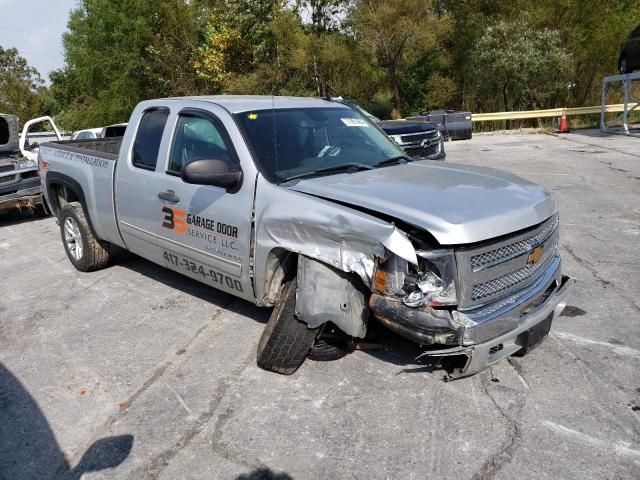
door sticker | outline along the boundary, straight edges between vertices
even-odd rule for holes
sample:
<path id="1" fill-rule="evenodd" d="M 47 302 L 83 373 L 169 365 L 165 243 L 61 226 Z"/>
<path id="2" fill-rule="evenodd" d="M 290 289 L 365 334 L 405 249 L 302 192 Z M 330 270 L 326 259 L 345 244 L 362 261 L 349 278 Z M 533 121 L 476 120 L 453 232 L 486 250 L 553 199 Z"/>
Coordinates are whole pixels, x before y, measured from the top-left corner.
<path id="1" fill-rule="evenodd" d="M 203 248 L 212 253 L 237 262 L 244 263 L 244 259 L 236 253 L 239 249 L 238 240 L 238 226 L 216 221 L 213 219 L 185 212 L 184 210 L 167 206 L 162 206 L 162 227 L 169 229 L 178 234 L 187 235 L 198 243 L 201 243 Z"/>
<path id="2" fill-rule="evenodd" d="M 187 231 L 187 224 L 184 219 L 185 215 L 184 211 L 180 209 L 176 209 L 164 206 L 161 211 L 165 214 L 163 221 L 162 226 L 166 228 L 174 230 L 176 233 L 185 234 Z"/>

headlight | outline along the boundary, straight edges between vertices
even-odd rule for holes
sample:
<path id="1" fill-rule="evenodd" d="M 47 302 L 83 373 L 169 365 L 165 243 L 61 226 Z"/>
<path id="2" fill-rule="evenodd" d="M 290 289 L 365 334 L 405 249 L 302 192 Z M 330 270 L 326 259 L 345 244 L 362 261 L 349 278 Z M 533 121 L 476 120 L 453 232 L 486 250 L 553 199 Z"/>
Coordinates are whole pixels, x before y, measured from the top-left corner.
<path id="1" fill-rule="evenodd" d="M 22 161 L 17 164 L 17 168 L 18 170 L 30 168 L 34 168 L 36 167 L 36 163 L 35 161 L 27 160 L 26 161 Z"/>
<path id="2" fill-rule="evenodd" d="M 413 286 L 408 282 L 409 278 L 405 279 L 405 291 L 409 290 L 403 300 L 407 306 L 416 307 L 424 305 L 435 306 L 455 305 L 457 301 L 457 295 L 455 282 L 456 276 L 456 265 L 453 250 L 431 250 L 429 251 L 416 251 L 420 262 Z"/>
<path id="3" fill-rule="evenodd" d="M 380 266 L 376 272 L 374 285 L 377 290 L 388 295 L 402 296 L 405 304 L 411 307 L 456 305 L 457 301 L 456 284 L 456 265 L 453 250 L 431 250 L 429 251 L 417 251 L 419 265 L 417 267 L 394 255 L 389 258 Z"/>

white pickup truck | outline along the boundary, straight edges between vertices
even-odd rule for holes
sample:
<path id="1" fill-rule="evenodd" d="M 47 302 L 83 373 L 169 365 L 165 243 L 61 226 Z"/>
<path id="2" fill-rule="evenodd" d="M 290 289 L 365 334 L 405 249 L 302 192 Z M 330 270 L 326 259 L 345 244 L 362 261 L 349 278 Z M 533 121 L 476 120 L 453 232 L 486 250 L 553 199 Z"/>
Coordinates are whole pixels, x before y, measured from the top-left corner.
<path id="1" fill-rule="evenodd" d="M 17 116 L 0 114 L 0 213 L 17 208 L 34 208 L 41 203 L 41 184 L 37 166 L 39 147 L 35 131 L 48 124 L 51 128 L 49 136 L 61 140 L 61 135 L 51 117 L 39 117 L 26 122 L 19 137 L 18 132 L 18 126 L 19 120 Z"/>
<path id="2" fill-rule="evenodd" d="M 63 243 L 71 263 L 83 272 L 106 267 L 114 244 L 154 262 L 261 306 L 274 308 L 258 346 L 258 366 L 289 375 L 300 366 L 327 325 L 353 338 L 364 338 L 373 320 L 424 347 L 424 355 L 449 359 L 450 378 L 472 374 L 510 355 L 526 353 L 547 336 L 553 319 L 563 310 L 573 281 L 562 273 L 558 246 L 559 218 L 555 203 L 544 188 L 495 169 L 412 160 L 373 123 L 350 106 L 328 100 L 308 98 L 219 96 L 152 100 L 140 103 L 132 114 L 123 138 L 48 143 L 39 149 L 45 195 L 59 221 Z"/>

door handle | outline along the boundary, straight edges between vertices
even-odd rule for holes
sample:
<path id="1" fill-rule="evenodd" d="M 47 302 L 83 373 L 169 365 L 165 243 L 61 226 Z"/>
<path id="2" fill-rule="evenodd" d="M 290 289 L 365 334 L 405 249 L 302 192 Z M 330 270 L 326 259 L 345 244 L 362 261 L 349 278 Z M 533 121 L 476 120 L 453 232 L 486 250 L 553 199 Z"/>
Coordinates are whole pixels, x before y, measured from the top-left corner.
<path id="1" fill-rule="evenodd" d="M 158 198 L 161 200 L 166 201 L 172 203 L 176 203 L 180 201 L 179 197 L 176 196 L 174 191 L 173 190 L 169 190 L 165 192 L 158 193 Z"/>

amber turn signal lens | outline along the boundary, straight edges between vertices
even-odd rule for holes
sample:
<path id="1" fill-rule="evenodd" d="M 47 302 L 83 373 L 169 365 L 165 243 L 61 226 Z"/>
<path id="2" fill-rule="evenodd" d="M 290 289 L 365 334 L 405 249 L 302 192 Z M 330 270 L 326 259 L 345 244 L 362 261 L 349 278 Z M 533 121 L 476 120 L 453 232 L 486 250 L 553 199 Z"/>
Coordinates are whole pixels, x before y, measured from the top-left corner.
<path id="1" fill-rule="evenodd" d="M 376 290 L 380 292 L 384 292 L 385 291 L 386 281 L 386 274 L 387 273 L 382 270 L 377 270 L 375 275 L 374 286 Z"/>

